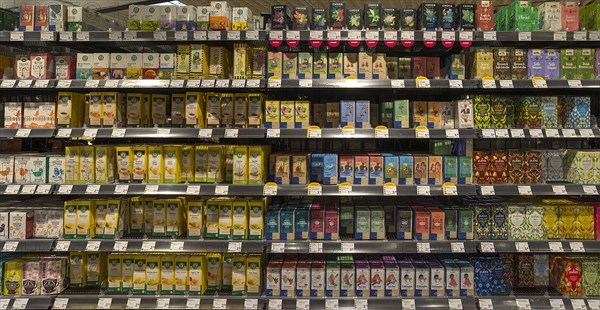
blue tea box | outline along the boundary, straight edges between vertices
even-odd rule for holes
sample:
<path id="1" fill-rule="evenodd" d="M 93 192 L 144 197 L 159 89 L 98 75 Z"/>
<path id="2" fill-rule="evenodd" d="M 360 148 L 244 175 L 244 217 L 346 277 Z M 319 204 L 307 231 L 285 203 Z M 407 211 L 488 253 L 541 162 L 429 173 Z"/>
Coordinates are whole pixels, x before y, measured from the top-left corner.
<path id="1" fill-rule="evenodd" d="M 341 183 L 348 182 L 352 184 L 354 180 L 354 156 L 352 155 L 342 154 L 339 159 L 340 160 L 339 165 L 339 182 Z"/>
<path id="2" fill-rule="evenodd" d="M 333 185 L 338 184 L 338 158 L 337 154 L 329 153 L 331 154 L 323 154 L 323 184 Z"/>
<path id="3" fill-rule="evenodd" d="M 295 227 L 294 231 L 296 240 L 307 240 L 309 237 L 309 224 L 310 216 L 309 218 L 310 205 L 301 205 L 295 208 Z"/>
<path id="4" fill-rule="evenodd" d="M 312 155 L 311 153 L 310 174 L 310 181 L 312 182 L 323 183 L 323 162 L 324 154 L 320 153 L 313 153 Z"/>
<path id="5" fill-rule="evenodd" d="M 279 211 L 280 219 L 279 221 L 280 225 L 280 240 L 293 240 L 295 236 L 294 231 L 295 226 L 294 223 L 294 209 L 287 206 Z"/>
<path id="6" fill-rule="evenodd" d="M 366 100 L 357 100 L 355 106 L 355 128 L 371 128 L 370 119 L 370 101 Z"/>
<path id="7" fill-rule="evenodd" d="M 398 184 L 409 185 L 414 184 L 414 176 L 413 172 L 414 166 L 413 168 L 414 163 L 413 156 L 407 155 L 398 155 L 399 161 L 399 173 Z"/>
<path id="8" fill-rule="evenodd" d="M 340 124 L 342 127 L 347 126 L 355 126 L 355 115 L 356 115 L 355 111 L 356 103 L 353 101 L 341 101 L 340 104 Z M 368 107 L 367 109 L 367 114 L 368 112 Z"/>
<path id="9" fill-rule="evenodd" d="M 390 182 L 398 185 L 399 175 L 399 160 L 398 156 L 388 153 L 382 153 L 384 160 L 384 183 Z"/>
<path id="10" fill-rule="evenodd" d="M 590 97 L 578 97 L 571 96 L 567 97 L 564 97 L 562 102 L 563 106 L 562 110 L 563 128 L 590 128 Z"/>
<path id="11" fill-rule="evenodd" d="M 279 231 L 280 233 L 279 222 L 279 209 L 270 206 L 266 213 L 265 218 L 265 236 L 266 240 L 280 240 Z"/>
<path id="12" fill-rule="evenodd" d="M 379 154 L 369 154 L 369 185 L 383 185 L 384 181 L 384 175 L 383 171 L 384 169 L 384 165 L 383 156 Z"/>

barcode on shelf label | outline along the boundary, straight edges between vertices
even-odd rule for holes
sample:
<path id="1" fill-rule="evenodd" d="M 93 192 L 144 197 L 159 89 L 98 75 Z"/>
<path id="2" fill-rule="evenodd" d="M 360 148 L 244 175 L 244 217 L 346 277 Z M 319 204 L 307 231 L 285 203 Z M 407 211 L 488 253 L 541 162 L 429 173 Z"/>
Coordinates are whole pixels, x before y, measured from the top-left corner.
<path id="1" fill-rule="evenodd" d="M 322 194 L 322 186 L 319 184 L 309 184 L 308 187 L 308 195 L 311 196 L 321 196 Z"/>
<path id="2" fill-rule="evenodd" d="M 391 87 L 394 88 L 405 88 L 405 82 L 404 80 L 400 80 L 394 79 L 395 80 L 391 80 Z"/>
<path id="3" fill-rule="evenodd" d="M 285 244 L 283 243 L 272 243 L 271 246 L 271 252 L 274 253 L 284 253 L 285 249 Z"/>
<path id="4" fill-rule="evenodd" d="M 451 243 L 451 252 L 456 253 L 464 253 L 465 251 L 464 243 L 462 242 L 455 242 Z"/>
<path id="5" fill-rule="evenodd" d="M 201 186 L 197 185 L 188 185 L 186 189 L 186 195 L 199 195 Z"/>
<path id="6" fill-rule="evenodd" d="M 155 41 L 165 41 L 167 39 L 166 32 L 162 31 L 156 31 L 155 33 L 154 31 L 153 37 Z"/>
<path id="7" fill-rule="evenodd" d="M 417 84 L 417 88 L 429 88 L 431 87 L 429 79 L 418 79 L 417 81 L 416 79 Z"/>
<path id="8" fill-rule="evenodd" d="M 557 129 L 546 129 L 546 136 L 549 138 L 558 138 L 560 137 L 559 130 Z"/>
<path id="9" fill-rule="evenodd" d="M 188 80 L 186 86 L 188 88 L 200 88 L 202 80 Z M 179 87 L 183 87 L 183 82 L 182 85 Z M 209 81 L 213 81 L 211 80 L 206 80 Z M 209 83 L 213 83 L 211 82 L 206 82 Z M 181 80 L 182 82 L 184 81 L 182 80 Z"/>
<path id="10" fill-rule="evenodd" d="M 516 299 L 516 304 L 518 309 L 523 310 L 531 310 L 531 307 L 529 299 Z"/>
<path id="11" fill-rule="evenodd" d="M 86 189 L 85 194 L 98 194 L 101 186 L 96 184 L 90 184 L 92 185 L 87 185 Z"/>
<path id="12" fill-rule="evenodd" d="M 488 253 L 494 253 L 495 251 L 495 247 L 493 242 L 481 242 L 480 244 L 481 248 L 481 252 Z"/>
<path id="13" fill-rule="evenodd" d="M 97 309 L 110 309 L 112 304 L 112 298 L 99 298 L 98 301 L 97 305 Z"/>
<path id="14" fill-rule="evenodd" d="M 101 241 L 88 241 L 86 245 L 86 251 L 90 252 L 94 252 L 99 250 L 101 243 Z"/>
<path id="15" fill-rule="evenodd" d="M 141 298 L 128 298 L 126 306 L 126 309 L 139 309 L 140 307 L 141 302 Z"/>
<path id="16" fill-rule="evenodd" d="M 58 129 L 57 134 L 54 136 L 57 138 L 69 138 L 71 136 L 72 130 L 73 129 Z"/>
<path id="17" fill-rule="evenodd" d="M 172 241 L 170 244 L 170 250 L 173 251 L 182 251 L 184 248 L 184 242 L 180 241 Z"/>
<path id="18" fill-rule="evenodd" d="M 268 308 L 268 310 L 281 310 L 282 308 L 282 299 L 269 299 Z"/>
<path id="19" fill-rule="evenodd" d="M 566 310 L 564 303 L 562 299 L 550 299 L 550 304 L 552 309 Z"/>
<path id="20" fill-rule="evenodd" d="M 599 41 L 600 39 L 600 31 L 589 31 L 588 33 L 589 37 L 589 41 Z"/>
<path id="21" fill-rule="evenodd" d="M 57 241 L 55 248 L 53 249 L 58 252 L 64 252 L 69 251 L 71 241 L 61 240 Z"/>
<path id="22" fill-rule="evenodd" d="M 21 186 L 22 185 L 7 185 L 4 192 L 5 195 L 15 195 L 19 193 Z"/>
<path id="23" fill-rule="evenodd" d="M 581 80 L 568 80 L 568 84 L 570 88 L 582 88 L 583 86 Z"/>
<path id="24" fill-rule="evenodd" d="M 322 253 L 323 251 L 323 243 L 317 242 L 312 242 L 310 243 L 309 244 L 309 253 Z"/>
<path id="25" fill-rule="evenodd" d="M 156 241 L 143 241 L 142 244 L 141 251 L 154 251 L 156 245 Z"/>
<path id="26" fill-rule="evenodd" d="M 216 79 L 215 86 L 217 88 L 229 88 L 230 82 L 230 80 L 228 79 L 218 79 L 217 81 Z"/>
<path id="27" fill-rule="evenodd" d="M 246 83 L 246 88 L 259 88 L 260 86 L 260 80 L 258 79 L 248 79 Z"/>
<path id="28" fill-rule="evenodd" d="M 49 80 L 36 80 L 35 84 L 34 85 L 35 88 L 47 88 L 49 84 Z"/>
<path id="29" fill-rule="evenodd" d="M 554 36 L 554 41 L 566 41 L 567 39 L 567 32 L 563 31 L 558 31 L 560 32 L 554 32 L 553 38 Z"/>
<path id="30" fill-rule="evenodd" d="M 518 253 L 519 252 L 530 252 L 530 250 L 528 242 L 515 242 L 515 247 Z"/>
<path id="31" fill-rule="evenodd" d="M 283 31 L 270 31 L 269 34 L 269 40 L 283 40 Z"/>
<path id="32" fill-rule="evenodd" d="M 355 135 L 355 129 L 353 128 L 342 128 L 342 132 L 341 132 L 343 136 L 351 136 Z"/>
<path id="33" fill-rule="evenodd" d="M 416 138 L 420 138 L 427 139 L 430 137 L 429 129 L 425 128 L 417 128 L 416 131 Z"/>
<path id="34" fill-rule="evenodd" d="M 573 308 L 573 310 L 587 310 L 587 307 L 584 299 L 571 299 L 571 303 Z"/>
<path id="35" fill-rule="evenodd" d="M 212 309 L 222 310 L 226 309 L 227 305 L 227 299 L 221 298 L 216 298 L 213 300 L 213 304 Z"/>
<path id="36" fill-rule="evenodd" d="M 595 185 L 583 185 L 583 191 L 585 195 L 598 195 L 598 190 Z"/>
<path id="37" fill-rule="evenodd" d="M 98 88 L 100 80 L 86 80 L 84 87 L 85 88 Z"/>
<path id="38" fill-rule="evenodd" d="M 170 304 L 170 298 L 158 298 L 157 301 L 157 309 L 168 309 Z"/>
<path id="39" fill-rule="evenodd" d="M 510 132 L 512 137 L 515 138 L 525 138 L 524 130 L 522 129 L 511 129 Z"/>
<path id="40" fill-rule="evenodd" d="M 402 309 L 405 310 L 414 310 L 416 309 L 415 300 L 413 299 L 407 299 L 403 298 L 402 301 Z"/>
<path id="41" fill-rule="evenodd" d="M 77 41 L 88 41 L 90 40 L 90 36 L 89 32 L 85 31 L 79 31 L 81 32 L 77 32 Z"/>
<path id="42" fill-rule="evenodd" d="M 494 309 L 493 304 L 491 299 L 479 299 L 479 306 L 481 310 L 492 310 Z"/>
<path id="43" fill-rule="evenodd" d="M 61 310 L 66 309 L 68 305 L 69 299 L 70 298 L 58 298 L 58 297 L 54 299 L 54 303 L 53 304 L 52 309 Z"/>
<path id="44" fill-rule="evenodd" d="M 266 136 L 268 138 L 280 138 L 280 129 L 267 129 Z"/>
<path id="45" fill-rule="evenodd" d="M 562 133 L 563 137 L 567 138 L 572 137 L 570 138 L 577 137 L 577 135 L 575 129 L 562 129 Z"/>
<path id="46" fill-rule="evenodd" d="M 11 32 L 10 33 L 10 41 L 23 41 L 24 39 L 24 33 L 20 31 L 13 31 Z"/>
<path id="47" fill-rule="evenodd" d="M 423 34 L 423 41 L 436 41 L 437 39 L 437 32 L 435 31 L 424 31 Z"/>
<path id="48" fill-rule="evenodd" d="M 485 79 L 487 80 L 482 80 L 482 87 L 485 89 L 492 89 L 496 88 L 496 84 L 495 80 L 491 79 Z"/>
<path id="49" fill-rule="evenodd" d="M 18 129 L 15 135 L 15 138 L 25 138 L 29 137 L 30 133 L 31 133 L 31 129 Z"/>
<path id="50" fill-rule="evenodd" d="M 460 32 L 459 33 L 459 40 L 462 41 L 473 41 L 473 32 L 471 31 L 462 31 Z"/>
<path id="51" fill-rule="evenodd" d="M 50 191 L 52 187 L 52 185 L 38 185 L 36 189 L 35 194 L 49 194 Z"/>
<path id="52" fill-rule="evenodd" d="M 430 186 L 417 186 L 417 195 L 431 196 L 430 190 Z"/>
<path id="53" fill-rule="evenodd" d="M 7 309 L 9 304 L 11 300 L 8 298 L 4 299 L 0 299 L 0 310 L 4 310 Z"/>
<path id="54" fill-rule="evenodd" d="M 457 188 L 456 186 L 452 185 L 442 186 L 443 192 L 443 194 L 447 196 L 454 196 L 458 195 Z"/>
<path id="55" fill-rule="evenodd" d="M 441 40 L 444 41 L 455 41 L 456 39 L 456 33 L 453 31 L 443 31 L 441 35 Z"/>
<path id="56" fill-rule="evenodd" d="M 193 40 L 198 41 L 205 41 L 207 38 L 207 32 L 205 31 L 193 31 Z"/>
<path id="57" fill-rule="evenodd" d="M 430 243 L 426 242 L 419 242 L 421 243 L 417 243 L 417 253 L 429 253 L 431 252 L 430 247 Z"/>
<path id="58" fill-rule="evenodd" d="M 146 185 L 144 189 L 144 194 L 156 194 L 158 192 L 159 186 L 160 185 Z"/>
<path id="59" fill-rule="evenodd" d="M 564 252 L 564 251 L 563 247 L 562 242 L 549 242 L 549 248 L 551 252 Z"/>
<path id="60" fill-rule="evenodd" d="M 94 128 L 86 128 L 83 133 L 82 137 L 84 138 L 93 139 L 97 136 L 98 129 Z"/>
<path id="61" fill-rule="evenodd" d="M 563 185 L 553 185 L 552 188 L 554 194 L 557 195 L 567 195 L 567 191 L 565 186 Z"/>
<path id="62" fill-rule="evenodd" d="M 463 88 L 463 84 L 462 80 L 449 80 L 449 87 L 452 88 Z"/>
<path id="63" fill-rule="evenodd" d="M 585 252 L 585 248 L 583 242 L 570 242 L 569 245 L 572 252 Z"/>
<path id="64" fill-rule="evenodd" d="M 275 196 L 277 195 L 278 187 L 276 184 L 266 184 L 263 188 L 263 195 L 266 196 Z"/>
<path id="65" fill-rule="evenodd" d="M 19 310 L 26 309 L 29 301 L 29 298 L 15 298 L 13 302 L 12 309 L 17 310 Z"/>
<path id="66" fill-rule="evenodd" d="M 600 299 L 588 299 L 588 304 L 591 310 L 600 310 Z"/>
<path id="67" fill-rule="evenodd" d="M 128 245 L 128 241 L 115 241 L 114 245 L 113 246 L 113 250 L 116 251 L 121 252 L 125 252 L 127 249 Z"/>
<path id="68" fill-rule="evenodd" d="M 531 32 L 519 32 L 518 37 L 520 42 L 521 41 L 531 41 L 532 37 L 532 36 Z"/>
<path id="69" fill-rule="evenodd" d="M 531 186 L 518 186 L 518 189 L 519 195 L 532 195 L 532 191 Z"/>
<path id="70" fill-rule="evenodd" d="M 198 309 L 200 308 L 200 304 L 201 300 L 198 298 L 188 298 L 186 302 L 186 309 Z"/>
<path id="71" fill-rule="evenodd" d="M 383 190 L 383 195 L 386 196 L 397 196 L 397 186 L 395 185 L 384 185 Z"/>
<path id="72" fill-rule="evenodd" d="M 509 138 L 509 130 L 507 129 L 496 129 L 495 132 L 496 137 L 499 138 Z"/>
<path id="73" fill-rule="evenodd" d="M 352 185 L 348 184 L 340 184 L 338 187 L 338 191 L 340 195 L 348 195 L 352 193 Z"/>
<path id="74" fill-rule="evenodd" d="M 115 187 L 114 194 L 119 195 L 123 195 L 127 194 L 129 187 L 129 185 L 125 185 L 121 184 L 122 185 L 116 185 Z"/>
<path id="75" fill-rule="evenodd" d="M 1 88 L 10 88 L 14 87 L 14 86 L 17 82 L 17 80 L 3 80 L 0 85 Z"/>
<path id="76" fill-rule="evenodd" d="M 17 250 L 19 243 L 18 241 L 6 241 L 3 246 L 3 252 L 14 252 Z"/>
<path id="77" fill-rule="evenodd" d="M 354 301 L 354 305 L 356 310 L 368 310 L 368 300 L 366 299 L 355 299 Z"/>
<path id="78" fill-rule="evenodd" d="M 375 128 L 375 138 L 389 138 L 389 132 L 388 128 L 386 128 L 382 126 L 379 126 Z M 381 128 L 382 127 L 384 128 Z"/>
<path id="79" fill-rule="evenodd" d="M 281 79 L 269 79 L 268 82 L 268 87 L 271 88 L 281 88 Z"/>
<path id="80" fill-rule="evenodd" d="M 369 41 L 378 41 L 379 39 L 379 31 L 366 31 L 365 35 L 365 39 Z"/>
<path id="81" fill-rule="evenodd" d="M 43 41 L 54 41 L 54 32 L 52 31 L 42 31 L 40 34 L 40 40 Z"/>
<path id="82" fill-rule="evenodd" d="M 337 299 L 326 299 L 325 302 L 325 307 L 326 309 L 337 310 L 339 309 L 339 300 Z"/>
<path id="83" fill-rule="evenodd" d="M 401 31 L 401 40 L 404 41 L 414 41 L 415 39 L 415 35 L 414 31 Z"/>
<path id="84" fill-rule="evenodd" d="M 450 299 L 448 300 L 449 306 L 449 308 L 455 310 L 459 310 L 463 309 L 462 303 L 461 299 Z"/>
<path id="85" fill-rule="evenodd" d="M 229 186 L 225 185 L 219 185 L 215 186 L 215 192 L 214 190 L 215 195 L 228 195 Z"/>

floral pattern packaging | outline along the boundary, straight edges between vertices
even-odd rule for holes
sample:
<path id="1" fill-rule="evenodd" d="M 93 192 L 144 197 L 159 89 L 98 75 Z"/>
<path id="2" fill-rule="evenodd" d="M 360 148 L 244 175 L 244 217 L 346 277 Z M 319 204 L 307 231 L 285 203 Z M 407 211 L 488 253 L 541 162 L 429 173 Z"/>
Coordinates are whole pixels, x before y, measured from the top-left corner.
<path id="1" fill-rule="evenodd" d="M 582 266 L 580 261 L 564 257 L 558 257 L 554 263 L 550 279 L 550 283 L 552 287 L 564 295 L 569 296 L 582 296 Z"/>

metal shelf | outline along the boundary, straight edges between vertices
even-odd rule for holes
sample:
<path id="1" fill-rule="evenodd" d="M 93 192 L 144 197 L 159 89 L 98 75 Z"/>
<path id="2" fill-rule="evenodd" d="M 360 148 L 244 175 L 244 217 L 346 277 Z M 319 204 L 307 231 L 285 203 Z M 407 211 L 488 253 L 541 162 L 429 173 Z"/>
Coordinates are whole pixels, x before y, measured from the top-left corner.
<path id="1" fill-rule="evenodd" d="M 338 303 L 339 309 L 360 309 L 355 305 L 366 299 L 367 309 L 382 309 L 386 310 L 399 309 L 411 309 L 404 306 L 404 303 L 413 303 L 416 309 L 428 308 L 449 309 L 449 303 L 459 301 L 463 309 L 477 309 L 475 297 L 445 298 L 447 297 L 414 297 L 416 298 L 384 297 L 356 298 L 351 297 L 269 297 L 267 301 L 267 309 L 271 309 L 271 303 L 279 303 L 281 300 L 282 309 L 297 309 L 297 300 L 309 300 L 310 309 L 333 309 L 333 306 L 326 303 Z"/>
<path id="2" fill-rule="evenodd" d="M 7 309 L 49 309 L 51 306 L 55 295 L 45 295 L 43 296 L 30 296 L 14 297 L 10 297 L 0 296 L 0 305 L 7 303 Z"/>
<path id="3" fill-rule="evenodd" d="M 477 253 L 478 241 L 470 240 L 442 240 L 438 241 L 434 240 L 428 241 L 404 240 L 329 240 L 266 240 L 267 252 L 272 253 L 279 253 L 283 246 L 284 253 L 315 253 L 315 248 L 321 248 L 323 253 L 386 253 L 390 254 L 407 253 L 431 253 L 435 254 L 444 253 Z M 315 247 L 318 242 L 322 244 Z M 426 244 L 426 247 L 420 246 Z M 458 245 L 452 246 L 453 243 Z M 427 246 L 429 250 L 425 250 Z"/>
<path id="4" fill-rule="evenodd" d="M 156 251 L 163 252 L 175 252 L 179 253 L 188 252 L 203 252 L 207 253 L 214 252 L 224 253 L 229 252 L 254 253 L 262 253 L 264 250 L 264 241 L 260 240 L 214 240 L 206 239 L 200 240 L 178 239 L 154 239 L 151 237 L 148 239 L 143 239 L 122 238 L 118 240 L 92 239 L 88 240 L 66 239 L 57 240 L 54 244 L 53 248 L 56 252 L 59 247 L 65 247 L 68 243 L 68 251 L 89 251 L 89 243 L 100 242 L 98 251 L 105 252 L 152 252 Z M 237 248 L 237 244 L 242 247 Z M 153 248 L 152 250 L 147 250 Z"/>

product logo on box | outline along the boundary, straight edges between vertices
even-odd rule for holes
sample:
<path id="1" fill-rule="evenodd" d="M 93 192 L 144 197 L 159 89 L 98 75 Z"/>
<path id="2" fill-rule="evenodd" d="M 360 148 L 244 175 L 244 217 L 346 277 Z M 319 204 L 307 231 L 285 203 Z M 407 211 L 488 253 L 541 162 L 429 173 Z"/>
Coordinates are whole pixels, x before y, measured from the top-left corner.
<path id="1" fill-rule="evenodd" d="M 152 13 L 156 12 L 155 11 L 155 8 L 151 7 L 150 9 L 149 7 L 149 12 Z"/>
<path id="2" fill-rule="evenodd" d="M 75 15 L 79 12 L 78 11 L 77 9 L 72 9 L 71 13 L 73 14 L 71 15 Z"/>
<path id="3" fill-rule="evenodd" d="M 166 13 L 170 13 L 170 11 L 171 11 L 169 7 L 166 7 L 165 10 Z"/>
<path id="4" fill-rule="evenodd" d="M 87 55 L 84 55 L 82 58 L 83 61 L 88 61 L 88 59 L 89 59 Z"/>
<path id="5" fill-rule="evenodd" d="M 237 11 L 238 15 L 242 15 L 243 14 L 243 10 L 241 9 L 240 9 Z"/>
<path id="6" fill-rule="evenodd" d="M 208 12 L 209 11 L 205 8 L 203 8 L 202 11 L 203 14 L 207 14 Z"/>
<path id="7" fill-rule="evenodd" d="M 118 155 L 122 158 L 124 158 L 128 155 L 127 154 L 126 152 L 122 152 Z"/>
<path id="8" fill-rule="evenodd" d="M 137 13 L 139 12 L 139 7 L 134 7 L 133 10 L 136 14 Z"/>
<path id="9" fill-rule="evenodd" d="M 104 58 L 104 56 L 102 55 L 100 55 L 98 56 L 99 60 L 103 60 Z"/>
<path id="10" fill-rule="evenodd" d="M 219 3 L 218 2 L 215 6 L 216 9 L 221 9 L 221 4 Z"/>
<path id="11" fill-rule="evenodd" d="M 151 55 L 149 55 L 148 58 L 148 60 L 152 61 L 153 60 L 153 56 Z"/>
<path id="12" fill-rule="evenodd" d="M 183 7 L 185 8 L 182 8 L 182 12 L 185 13 L 187 13 L 187 8 Z"/>

